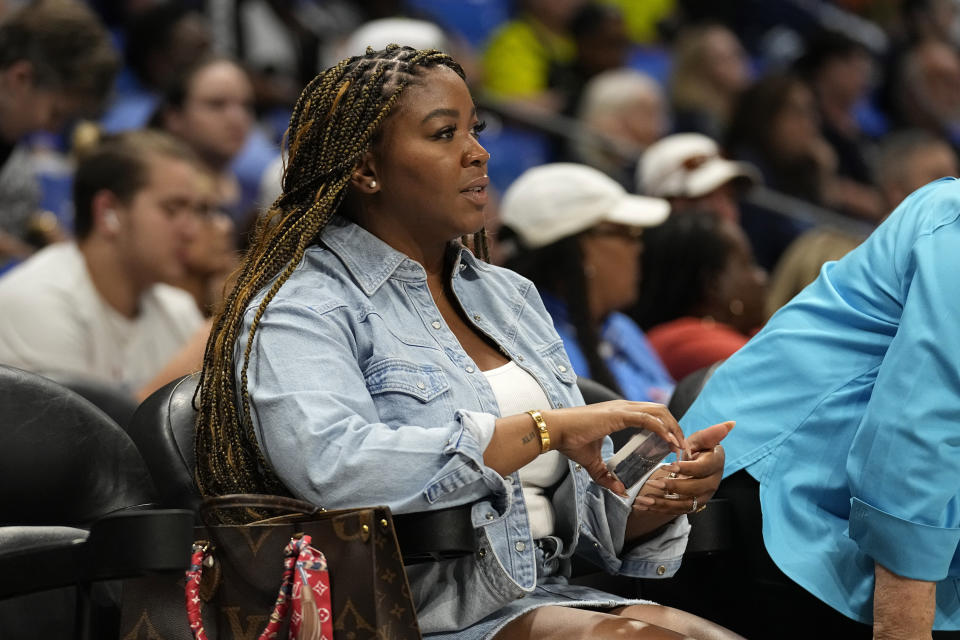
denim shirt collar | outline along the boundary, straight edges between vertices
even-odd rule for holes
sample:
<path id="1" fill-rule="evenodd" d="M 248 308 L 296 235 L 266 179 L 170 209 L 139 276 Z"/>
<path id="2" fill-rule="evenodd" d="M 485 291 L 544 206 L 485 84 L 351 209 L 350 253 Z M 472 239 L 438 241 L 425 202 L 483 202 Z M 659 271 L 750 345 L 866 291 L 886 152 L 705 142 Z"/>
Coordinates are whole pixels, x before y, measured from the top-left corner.
<path id="1" fill-rule="evenodd" d="M 343 263 L 352 277 L 356 280 L 366 295 L 371 296 L 391 277 L 413 282 L 426 280 L 426 271 L 419 263 L 392 247 L 376 236 L 357 224 L 341 216 L 335 216 L 322 231 L 322 241 Z M 449 250 L 456 253 L 453 257 L 453 272 L 467 268 L 486 271 L 488 266 L 457 241 L 451 241 Z"/>

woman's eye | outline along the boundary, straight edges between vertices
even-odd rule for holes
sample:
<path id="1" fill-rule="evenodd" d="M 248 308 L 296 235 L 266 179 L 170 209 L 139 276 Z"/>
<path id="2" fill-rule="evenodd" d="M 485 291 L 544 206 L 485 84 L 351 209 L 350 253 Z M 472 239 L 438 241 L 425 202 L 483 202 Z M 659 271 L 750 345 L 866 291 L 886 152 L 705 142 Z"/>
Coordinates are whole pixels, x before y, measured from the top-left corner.
<path id="1" fill-rule="evenodd" d="M 439 139 L 452 139 L 455 133 L 456 129 L 455 127 L 445 127 L 436 133 L 435 137 Z"/>
<path id="2" fill-rule="evenodd" d="M 479 137 L 480 133 L 485 130 L 486 126 L 487 126 L 485 121 L 480 121 L 474 125 L 471 132 L 474 137 Z"/>

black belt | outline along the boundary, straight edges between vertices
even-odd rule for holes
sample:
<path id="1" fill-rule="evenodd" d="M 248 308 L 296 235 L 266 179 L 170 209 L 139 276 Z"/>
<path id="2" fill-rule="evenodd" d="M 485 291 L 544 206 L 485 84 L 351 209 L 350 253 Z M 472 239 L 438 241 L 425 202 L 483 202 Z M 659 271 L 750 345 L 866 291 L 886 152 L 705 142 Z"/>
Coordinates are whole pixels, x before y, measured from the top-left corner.
<path id="1" fill-rule="evenodd" d="M 472 505 L 468 504 L 440 510 L 393 515 L 396 532 L 403 559 L 405 565 L 456 558 L 475 553 L 477 549 L 476 538 L 471 517 Z"/>

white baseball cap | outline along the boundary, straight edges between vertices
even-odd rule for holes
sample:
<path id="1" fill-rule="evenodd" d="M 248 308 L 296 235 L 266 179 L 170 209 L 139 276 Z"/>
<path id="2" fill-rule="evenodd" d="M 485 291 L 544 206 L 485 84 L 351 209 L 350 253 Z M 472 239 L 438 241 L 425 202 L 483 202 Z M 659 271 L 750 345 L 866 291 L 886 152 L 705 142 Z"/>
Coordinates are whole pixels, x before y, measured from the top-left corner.
<path id="1" fill-rule="evenodd" d="M 759 172 L 750 164 L 727 160 L 721 156 L 717 145 L 710 137 L 697 133 L 680 133 L 667 136 L 651 145 L 644 151 L 637 169 L 637 190 L 650 196 L 667 197 L 698 197 L 706 195 L 734 179 L 746 187 L 760 182 Z"/>
<path id="2" fill-rule="evenodd" d="M 666 200 L 630 194 L 617 182 L 597 169 L 584 165 L 572 163 L 551 163 L 531 168 L 518 177 L 505 192 L 500 205 L 500 215 L 502 222 L 516 232 L 523 244 L 530 249 L 542 247 L 587 230 L 602 222 L 648 227 L 661 224 L 669 216 L 670 206 Z"/>

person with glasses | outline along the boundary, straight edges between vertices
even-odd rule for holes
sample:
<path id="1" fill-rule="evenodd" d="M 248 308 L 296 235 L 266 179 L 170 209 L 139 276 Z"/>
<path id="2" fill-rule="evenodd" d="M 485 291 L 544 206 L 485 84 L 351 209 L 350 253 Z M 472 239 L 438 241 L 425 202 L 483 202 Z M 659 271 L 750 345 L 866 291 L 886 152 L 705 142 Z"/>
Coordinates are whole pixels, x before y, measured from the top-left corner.
<path id="1" fill-rule="evenodd" d="M 517 248 L 507 266 L 532 280 L 539 289 L 577 375 L 589 377 L 632 400 L 666 403 L 675 383 L 636 323 L 619 311 L 633 305 L 639 289 L 642 228 L 658 225 L 666 220 L 671 208 L 666 200 L 629 194 L 620 184 L 595 168 L 572 163 L 555 163 L 532 168 L 519 177 L 505 193 L 501 203 L 501 221 L 515 237 Z"/>

